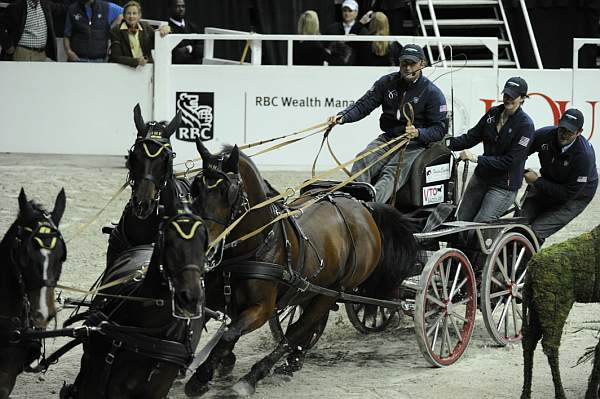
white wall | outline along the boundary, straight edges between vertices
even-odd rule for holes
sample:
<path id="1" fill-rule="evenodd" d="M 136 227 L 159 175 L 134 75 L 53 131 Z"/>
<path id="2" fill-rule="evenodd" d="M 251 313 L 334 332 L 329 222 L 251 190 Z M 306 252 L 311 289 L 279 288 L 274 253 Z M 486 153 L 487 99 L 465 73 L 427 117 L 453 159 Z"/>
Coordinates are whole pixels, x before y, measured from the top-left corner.
<path id="1" fill-rule="evenodd" d="M 1 109 L 0 152 L 19 152 L 101 154 L 124 154 L 133 142 L 132 108 L 139 101 L 146 119 L 151 118 L 153 98 L 152 66 L 136 69 L 110 64 L 25 63 L 1 62 L 0 67 L 0 91 L 3 95 Z M 222 144 L 251 142 L 296 131 L 323 121 L 342 108 L 325 104 L 329 98 L 339 101 L 357 100 L 379 76 L 394 71 L 395 68 L 251 66 L 188 65 L 171 67 L 169 78 L 169 115 L 174 115 L 176 91 L 214 93 L 214 140 L 208 142 L 209 148 L 216 149 Z M 525 109 L 533 118 L 537 127 L 553 124 L 558 111 L 572 106 L 580 107 L 586 117 L 585 136 L 599 129 L 598 117 L 592 127 L 593 107 L 599 108 L 600 94 L 597 90 L 600 74 L 598 70 L 578 71 L 576 76 L 569 70 L 499 70 L 476 68 L 454 70 L 452 86 L 448 70 L 429 68 L 425 72 L 445 93 L 450 107 L 452 88 L 454 93 L 455 134 L 462 133 L 476 122 L 485 110 L 485 101 L 497 99 L 499 90 L 508 77 L 518 75 L 527 79 L 532 97 L 525 103 Z M 356 124 L 336 126 L 331 137 L 333 148 L 340 159 L 346 160 L 352 157 L 379 133 L 378 122 L 379 110 Z M 320 137 L 310 139 L 255 159 L 259 165 L 276 165 L 280 167 L 306 168 L 311 164 L 320 143 Z M 174 139 L 178 162 L 197 156 L 194 143 Z M 281 98 L 292 98 L 298 100 L 315 99 L 304 106 L 284 106 Z M 257 105 L 257 98 L 277 98 L 277 106 Z M 319 161 L 321 167 L 334 165 L 325 150 Z M 591 139 L 597 148 L 600 143 L 597 132 Z"/>

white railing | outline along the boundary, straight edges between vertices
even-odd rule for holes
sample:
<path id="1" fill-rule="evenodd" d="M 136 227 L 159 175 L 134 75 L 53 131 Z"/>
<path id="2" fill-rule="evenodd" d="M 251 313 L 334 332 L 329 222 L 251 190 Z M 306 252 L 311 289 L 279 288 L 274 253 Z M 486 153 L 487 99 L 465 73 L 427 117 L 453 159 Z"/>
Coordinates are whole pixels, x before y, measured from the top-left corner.
<path id="1" fill-rule="evenodd" d="M 437 45 L 441 41 L 444 46 L 460 45 L 465 46 L 484 46 L 492 53 L 493 69 L 498 71 L 498 37 L 454 37 L 432 38 L 414 36 L 328 35 L 284 35 L 278 34 L 270 35 L 251 33 L 233 34 L 229 33 L 219 34 L 176 34 L 168 35 L 163 38 L 156 31 L 155 38 L 154 69 L 154 118 L 158 120 L 166 119 L 169 114 L 170 84 L 171 50 L 182 40 L 204 40 L 211 54 L 214 48 L 214 40 L 225 40 L 248 41 L 253 52 L 251 65 L 260 65 L 262 52 L 262 41 L 287 41 L 287 66 L 293 65 L 293 41 L 339 41 L 352 42 L 395 41 L 402 43 L 414 43 L 422 46 L 431 45 Z M 462 60 L 455 63 L 459 66 L 463 65 Z M 213 32 L 218 31 L 214 27 Z"/>
<path id="2" fill-rule="evenodd" d="M 205 39 L 204 43 L 203 64 L 247 64 L 245 61 L 245 56 L 240 60 L 230 60 L 214 57 L 214 39 Z M 249 40 L 249 49 L 251 53 L 251 58 L 250 65 L 260 65 L 262 57 L 262 41 Z M 248 32 L 226 29 L 210 27 L 205 27 L 204 34 L 222 35 L 226 34 L 243 35 L 249 36 L 253 33 Z"/>
<path id="3" fill-rule="evenodd" d="M 582 46 L 587 44 L 591 44 L 600 45 L 600 38 L 573 38 L 573 70 L 579 69 L 579 62 L 578 58 L 579 52 Z"/>

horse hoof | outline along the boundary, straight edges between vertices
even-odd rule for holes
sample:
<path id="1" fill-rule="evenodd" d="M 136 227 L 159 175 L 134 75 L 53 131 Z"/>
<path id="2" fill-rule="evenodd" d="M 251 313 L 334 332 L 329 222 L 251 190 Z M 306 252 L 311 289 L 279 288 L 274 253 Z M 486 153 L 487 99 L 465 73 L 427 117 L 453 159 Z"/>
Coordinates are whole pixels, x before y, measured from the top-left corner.
<path id="1" fill-rule="evenodd" d="M 73 394 L 74 389 L 74 385 L 72 384 L 66 384 L 66 382 L 63 382 L 63 386 L 61 388 L 59 392 L 59 398 L 62 399 L 69 399 L 74 398 Z"/>
<path id="2" fill-rule="evenodd" d="M 184 391 L 185 395 L 189 397 L 199 397 L 203 395 L 211 389 L 209 383 L 204 383 L 200 381 L 194 376 L 192 376 L 189 381 L 185 384 Z"/>
<path id="3" fill-rule="evenodd" d="M 293 376 L 293 372 L 292 368 L 287 365 L 288 364 L 284 364 L 277 367 L 273 370 L 274 374 L 292 377 Z"/>
<path id="4" fill-rule="evenodd" d="M 233 392 L 239 396 L 248 396 L 253 395 L 255 391 L 255 387 L 251 384 L 248 382 L 244 380 L 239 380 L 232 388 Z"/>
<path id="5" fill-rule="evenodd" d="M 221 377 L 225 377 L 231 374 L 235 366 L 236 361 L 236 357 L 235 354 L 231 353 L 231 354 L 224 358 L 221 362 L 217 371 L 219 376 Z"/>

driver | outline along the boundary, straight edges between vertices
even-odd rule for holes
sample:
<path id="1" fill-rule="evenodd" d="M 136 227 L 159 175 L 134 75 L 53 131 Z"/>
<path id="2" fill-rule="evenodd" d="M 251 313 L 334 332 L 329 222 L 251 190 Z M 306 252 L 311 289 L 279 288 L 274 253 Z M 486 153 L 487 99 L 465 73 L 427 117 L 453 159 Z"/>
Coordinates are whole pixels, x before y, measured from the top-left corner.
<path id="1" fill-rule="evenodd" d="M 359 99 L 352 105 L 327 120 L 332 124 L 339 124 L 356 122 L 368 116 L 372 111 L 381 106 L 380 127 L 383 132 L 358 155 L 375 148 L 403 134 L 412 140 L 404 151 L 400 172 L 395 190 L 403 186 L 408 179 L 410 168 L 417 156 L 430 143 L 442 140 L 447 130 L 446 121 L 447 107 L 445 97 L 439 88 L 423 75 L 421 70 L 427 66 L 423 49 L 414 43 L 404 46 L 400 54 L 400 71 L 382 77 Z M 374 184 L 376 191 L 376 202 L 387 203 L 394 192 L 394 182 L 400 155 L 392 154 L 375 163 L 366 171 L 357 177 L 356 181 Z M 351 171 L 352 175 L 373 163 L 391 148 L 384 146 L 354 163 Z M 414 111 L 414 125 L 409 125 L 403 111 L 405 104 L 411 104 Z"/>

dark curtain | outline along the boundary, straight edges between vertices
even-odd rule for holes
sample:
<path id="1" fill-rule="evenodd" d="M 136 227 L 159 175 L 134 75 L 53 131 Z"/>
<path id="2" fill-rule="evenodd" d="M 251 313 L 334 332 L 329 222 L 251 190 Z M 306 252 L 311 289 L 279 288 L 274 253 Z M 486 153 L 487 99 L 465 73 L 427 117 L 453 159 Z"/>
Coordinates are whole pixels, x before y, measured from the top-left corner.
<path id="1" fill-rule="evenodd" d="M 596 0 L 528 0 L 526 2 L 531 22 L 544 68 L 572 68 L 573 37 L 595 38 L 600 37 L 599 30 L 599 21 L 600 1 Z M 515 0 L 505 3 L 509 21 L 518 56 L 522 67 L 527 68 L 537 68 L 537 64 L 519 2 Z M 584 46 L 579 54 L 579 67 L 595 68 L 598 54 L 598 46 Z"/>

